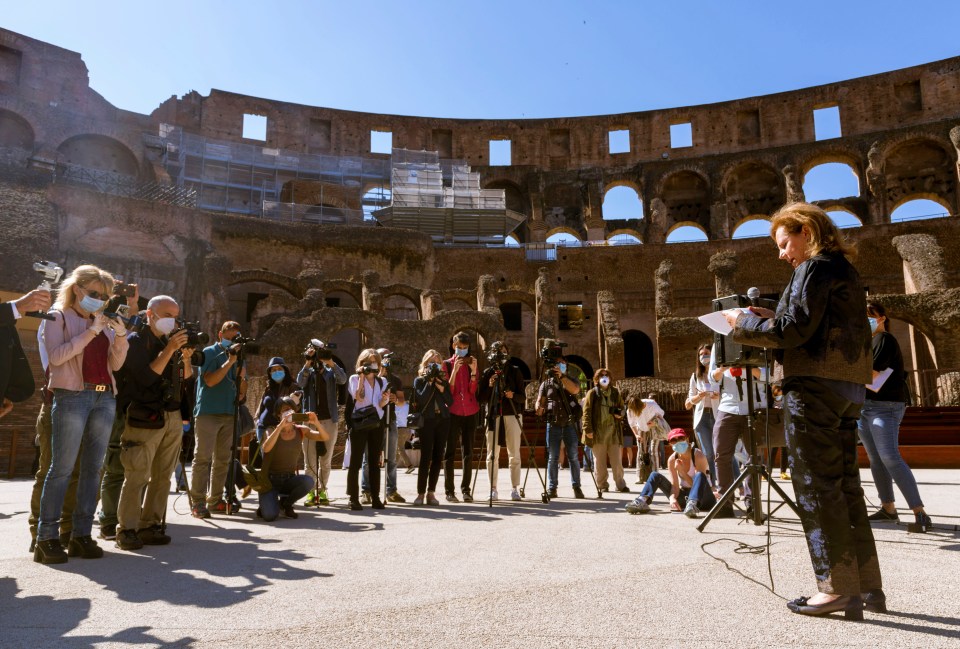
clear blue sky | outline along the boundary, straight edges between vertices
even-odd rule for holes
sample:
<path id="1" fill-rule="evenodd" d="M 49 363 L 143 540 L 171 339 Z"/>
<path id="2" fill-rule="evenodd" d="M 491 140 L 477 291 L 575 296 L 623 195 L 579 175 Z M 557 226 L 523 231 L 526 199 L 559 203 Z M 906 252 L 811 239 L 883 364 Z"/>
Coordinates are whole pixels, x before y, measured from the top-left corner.
<path id="1" fill-rule="evenodd" d="M 147 114 L 169 96 L 214 88 L 297 103 L 371 112 L 445 117 L 520 118 L 604 114 L 708 103 L 800 88 L 896 69 L 960 54 L 956 28 L 960 23 L 960 1 L 910 1 L 765 3 L 740 1 L 710 2 L 488 0 L 469 3 L 445 1 L 267 2 L 238 1 L 88 2 L 7 2 L 0 22 L 5 28 L 81 53 L 89 70 L 91 86 L 117 107 Z"/>

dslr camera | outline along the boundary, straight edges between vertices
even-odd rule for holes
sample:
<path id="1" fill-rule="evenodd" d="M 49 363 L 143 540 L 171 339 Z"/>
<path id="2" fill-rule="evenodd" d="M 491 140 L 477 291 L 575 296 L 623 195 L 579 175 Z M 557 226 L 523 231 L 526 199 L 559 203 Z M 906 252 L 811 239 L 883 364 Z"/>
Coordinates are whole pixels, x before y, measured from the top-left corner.
<path id="1" fill-rule="evenodd" d="M 540 351 L 540 356 L 543 362 L 545 370 L 552 370 L 558 363 L 563 356 L 563 348 L 567 347 L 566 343 L 554 340 L 546 340 Z"/>
<path id="2" fill-rule="evenodd" d="M 336 345 L 332 343 L 325 343 L 319 339 L 313 338 L 308 343 L 302 354 L 304 361 L 311 361 L 317 359 L 323 361 L 333 359 L 333 354 L 329 349 L 335 349 Z"/>
<path id="3" fill-rule="evenodd" d="M 443 377 L 443 373 L 442 366 L 437 363 L 432 363 L 427 366 L 426 371 L 423 376 L 425 380 L 432 381 Z"/>
<path id="4" fill-rule="evenodd" d="M 510 357 L 503 349 L 504 345 L 501 341 L 495 341 L 490 347 L 487 352 L 486 359 L 488 364 L 497 372 L 502 372 L 506 364 Z"/>
<path id="5" fill-rule="evenodd" d="M 623 414 L 623 408 L 621 407 L 614 406 L 610 406 L 609 409 L 610 414 L 614 416 L 622 416 Z"/>
<path id="6" fill-rule="evenodd" d="M 176 318 L 177 328 L 173 333 L 177 333 L 180 331 L 187 331 L 187 341 L 185 346 L 190 347 L 206 347 L 210 341 L 209 335 L 205 332 L 201 331 L 200 323 L 186 321 L 181 318 Z"/>

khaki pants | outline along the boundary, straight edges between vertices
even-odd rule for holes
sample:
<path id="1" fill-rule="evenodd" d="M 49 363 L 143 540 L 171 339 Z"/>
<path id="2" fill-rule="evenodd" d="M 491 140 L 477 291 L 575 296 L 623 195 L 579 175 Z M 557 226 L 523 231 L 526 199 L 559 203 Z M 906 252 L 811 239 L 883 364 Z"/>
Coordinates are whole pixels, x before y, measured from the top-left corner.
<path id="1" fill-rule="evenodd" d="M 118 530 L 137 530 L 159 525 L 166 510 L 172 475 L 179 457 L 182 438 L 182 422 L 177 411 L 165 413 L 165 424 L 163 429 L 145 429 L 126 426 L 122 434 L 120 458 L 124 468 L 124 480 L 118 505 Z"/>
<path id="2" fill-rule="evenodd" d="M 612 470 L 614 480 L 617 490 L 625 486 L 623 465 L 622 460 L 622 445 L 611 443 L 609 444 L 594 444 L 592 448 L 595 460 L 595 475 L 598 486 L 602 489 L 608 488 L 608 482 L 607 463 L 609 458 Z"/>
<path id="3" fill-rule="evenodd" d="M 41 496 L 45 479 L 50 467 L 52 457 L 51 446 L 52 427 L 51 416 L 51 407 L 43 402 L 36 423 L 36 432 L 40 450 L 39 464 L 31 496 L 31 512 L 29 518 L 29 526 L 32 539 L 36 539 L 39 516 Z M 76 503 L 76 498 L 81 452 L 78 456 L 77 461 L 70 479 L 63 505 L 59 531 L 61 536 L 70 537 L 72 532 L 73 520 L 72 516 Z"/>
<path id="4" fill-rule="evenodd" d="M 304 437 L 302 443 L 306 473 L 315 479 L 316 489 L 323 491 L 327 490 L 335 444 L 337 440 L 337 425 L 330 419 L 320 420 L 321 429 L 330 437 L 326 444 L 326 453 L 319 457 L 319 468 L 316 441 Z"/>
<path id="5" fill-rule="evenodd" d="M 515 416 L 497 417 L 495 430 L 486 430 L 487 457 L 486 462 L 487 469 L 491 482 L 491 488 L 496 490 L 498 483 L 498 475 L 500 447 L 497 443 L 501 418 L 503 422 L 505 441 L 508 454 L 511 479 L 511 485 L 514 489 L 519 487 L 521 480 L 521 466 L 520 447 L 522 428 L 522 417 L 520 423 Z"/>
<path id="6" fill-rule="evenodd" d="M 191 501 L 195 506 L 206 502 L 209 507 L 221 501 L 228 472 L 233 434 L 233 415 L 200 415 L 195 418 L 194 426 L 196 441 L 195 452 L 192 468 Z"/>

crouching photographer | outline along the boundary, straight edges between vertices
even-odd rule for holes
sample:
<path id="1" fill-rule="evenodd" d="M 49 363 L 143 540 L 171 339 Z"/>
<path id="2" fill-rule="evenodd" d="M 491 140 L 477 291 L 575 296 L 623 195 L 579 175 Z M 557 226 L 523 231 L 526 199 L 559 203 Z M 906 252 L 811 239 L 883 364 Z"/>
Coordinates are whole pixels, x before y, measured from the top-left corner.
<path id="1" fill-rule="evenodd" d="M 203 336 L 184 328 L 178 328 L 179 307 L 173 297 L 157 296 L 149 301 L 146 313 L 147 327 L 129 337 L 129 350 L 121 372 L 120 411 L 125 412 L 125 423 L 120 444 L 120 458 L 125 472 L 117 513 L 118 524 L 116 546 L 124 550 L 135 550 L 147 545 L 164 545 L 172 540 L 165 533 L 165 516 L 171 479 L 180 453 L 183 429 L 181 410 L 185 381 L 193 375 L 191 363 L 195 347 L 204 343 Z"/>
<path id="2" fill-rule="evenodd" d="M 297 471 L 303 439 L 315 442 L 326 442 L 331 439 L 315 412 L 297 413 L 298 405 L 291 397 L 283 397 L 276 403 L 275 412 L 280 422 L 266 438 L 262 447 L 264 457 L 261 470 L 269 476 L 269 488 L 259 491 L 259 506 L 256 515 L 268 522 L 275 520 L 281 512 L 288 518 L 299 517 L 293 508 L 293 504 L 308 494 L 314 485 L 314 478 L 309 475 L 297 475 Z"/>

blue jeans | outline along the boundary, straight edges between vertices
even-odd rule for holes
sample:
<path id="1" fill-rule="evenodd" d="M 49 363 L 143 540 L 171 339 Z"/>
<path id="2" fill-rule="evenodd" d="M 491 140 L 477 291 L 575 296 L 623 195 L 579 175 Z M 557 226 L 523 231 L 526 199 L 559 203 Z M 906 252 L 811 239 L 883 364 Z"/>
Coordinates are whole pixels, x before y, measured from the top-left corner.
<path id="1" fill-rule="evenodd" d="M 279 515 L 281 509 L 280 500 L 286 501 L 291 505 L 307 495 L 314 486 L 314 478 L 308 475 L 299 475 L 292 473 L 271 474 L 269 475 L 272 486 L 272 490 L 265 492 L 259 492 L 258 497 L 261 516 L 267 522 L 274 521 Z"/>
<path id="2" fill-rule="evenodd" d="M 911 509 L 923 506 L 915 478 L 911 470 L 900 454 L 898 443 L 899 429 L 906 407 L 906 403 L 887 401 L 874 401 L 869 399 L 864 401 L 858 425 L 859 436 L 870 460 L 870 469 L 882 503 L 894 503 L 893 481 L 897 485 Z"/>
<path id="3" fill-rule="evenodd" d="M 680 507 L 684 507 L 688 499 L 696 501 L 699 510 L 709 510 L 717 503 L 706 474 L 696 471 L 691 488 L 681 487 L 677 500 Z M 651 502 L 656 491 L 660 490 L 668 498 L 672 492 L 672 484 L 671 480 L 659 472 L 653 471 L 641 491 L 639 498 L 644 498 L 647 502 Z"/>
<path id="4" fill-rule="evenodd" d="M 593 471 L 594 461 L 594 457 L 592 449 L 588 446 L 584 446 L 583 453 L 583 468 L 589 471 Z"/>
<path id="5" fill-rule="evenodd" d="M 395 420 L 390 423 L 387 442 L 387 476 L 386 485 L 387 495 L 397 492 L 397 454 L 398 428 Z M 361 490 L 365 492 L 369 492 L 369 471 L 367 454 L 364 452 L 361 479 Z"/>
<path id="6" fill-rule="evenodd" d="M 38 541 L 58 538 L 60 518 L 66 491 L 82 443 L 83 447 L 78 478 L 77 501 L 73 514 L 72 538 L 90 536 L 100 483 L 100 475 L 116 412 L 115 398 L 111 391 L 97 392 L 92 390 L 74 391 L 55 389 L 52 408 L 51 465 L 44 482 L 40 506 L 40 518 L 37 537 Z"/>
<path id="7" fill-rule="evenodd" d="M 706 456 L 708 460 L 710 474 L 712 482 L 717 480 L 717 473 L 715 453 L 713 442 L 713 430 L 715 422 L 714 414 L 712 408 L 704 408 L 701 418 L 696 427 L 695 430 L 700 449 Z"/>
<path id="8" fill-rule="evenodd" d="M 578 441 L 577 426 L 573 423 L 562 426 L 548 423 L 546 429 L 546 439 L 549 452 L 548 465 L 548 489 L 556 489 L 558 485 L 559 461 L 560 446 L 562 441 L 565 447 L 571 474 L 572 487 L 580 487 L 580 468 L 578 460 Z"/>

